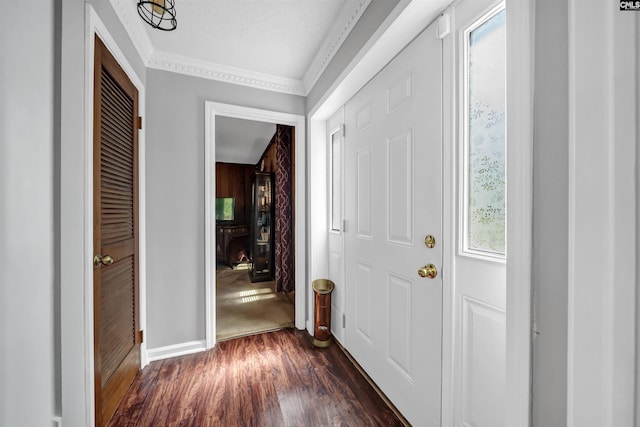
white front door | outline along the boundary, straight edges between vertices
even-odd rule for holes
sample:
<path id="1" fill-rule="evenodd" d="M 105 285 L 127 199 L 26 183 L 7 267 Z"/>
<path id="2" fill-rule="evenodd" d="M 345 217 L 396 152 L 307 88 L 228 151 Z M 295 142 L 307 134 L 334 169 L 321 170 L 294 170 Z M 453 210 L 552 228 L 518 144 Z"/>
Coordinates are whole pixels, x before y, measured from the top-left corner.
<path id="1" fill-rule="evenodd" d="M 445 43 L 454 55 L 452 62 L 445 62 L 445 75 L 451 76 L 452 95 L 455 114 L 452 121 L 451 158 L 452 184 L 450 188 L 452 204 L 452 239 L 457 243 L 447 249 L 451 255 L 452 338 L 444 340 L 452 345 L 443 352 L 452 366 L 451 374 L 446 370 L 443 387 L 445 391 L 443 421 L 447 426 L 504 427 L 505 408 L 506 260 L 506 19 L 504 4 L 489 0 L 464 0 L 447 12 L 453 17 L 453 31 Z"/>
<path id="2" fill-rule="evenodd" d="M 431 263 L 439 271 L 442 263 L 442 44 L 432 24 L 409 45 L 369 83 L 345 105 L 346 138 L 345 172 L 346 266 L 346 347 L 392 402 L 414 426 L 440 426 L 441 398 L 442 278 L 440 272 L 433 278 L 419 276 L 418 269 Z M 435 246 L 429 249 L 425 244 L 426 235 L 434 236 Z"/>

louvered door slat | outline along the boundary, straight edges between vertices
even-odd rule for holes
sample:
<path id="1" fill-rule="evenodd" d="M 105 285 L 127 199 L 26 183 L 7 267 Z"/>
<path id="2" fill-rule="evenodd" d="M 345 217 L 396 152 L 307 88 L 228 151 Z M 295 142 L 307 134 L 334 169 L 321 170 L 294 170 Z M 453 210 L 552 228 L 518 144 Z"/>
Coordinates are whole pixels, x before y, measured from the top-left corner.
<path id="1" fill-rule="evenodd" d="M 131 168 L 125 165 L 122 165 L 118 160 L 107 155 L 104 155 L 103 166 L 109 168 L 114 171 L 119 171 L 124 174 L 130 174 L 133 172 Z"/>
<path id="2" fill-rule="evenodd" d="M 106 193 L 110 195 L 124 195 L 128 196 L 130 195 L 130 191 L 128 190 L 124 190 L 118 186 L 112 186 L 107 184 L 103 184 L 102 186 L 102 190 Z"/>
<path id="3" fill-rule="evenodd" d="M 106 164 L 102 164 L 102 179 L 113 184 L 118 183 L 124 191 L 128 190 L 132 191 L 130 180 L 130 176 L 126 176 L 132 174 L 132 172 L 127 172 L 117 168 L 114 168 Z"/>
<path id="4" fill-rule="evenodd" d="M 104 115 L 103 127 L 106 132 L 106 136 L 116 140 L 120 138 L 125 138 L 129 130 L 128 126 L 117 123 L 123 118 L 117 116 L 114 112 L 107 110 L 103 111 Z"/>
<path id="5" fill-rule="evenodd" d="M 106 134 L 104 139 L 109 143 L 105 148 L 104 154 L 105 160 L 115 163 L 125 162 L 127 163 L 120 166 L 124 167 L 129 167 L 129 164 L 133 158 L 133 154 L 115 145 L 119 142 L 118 141 Z"/>
<path id="6" fill-rule="evenodd" d="M 130 183 L 128 181 L 128 177 L 119 175 L 114 173 L 106 173 L 101 176 L 102 180 L 124 191 L 132 191 Z"/>
<path id="7" fill-rule="evenodd" d="M 123 120 L 119 123 L 127 124 L 129 119 L 133 116 L 133 112 L 132 101 L 126 94 L 122 92 L 121 87 L 115 82 L 111 76 L 103 75 L 102 79 L 103 99 L 107 102 L 106 110 L 112 112 L 116 115 L 123 117 Z"/>
<path id="8" fill-rule="evenodd" d="M 109 101 L 110 105 L 118 105 L 122 107 L 116 111 L 124 111 L 130 115 L 125 117 L 131 117 L 133 112 L 133 103 L 130 97 L 123 91 L 121 89 L 120 85 L 110 76 L 103 75 L 102 78 L 103 86 L 103 90 L 106 90 L 103 96 Z"/>
<path id="9" fill-rule="evenodd" d="M 130 130 L 133 126 L 132 122 L 124 124 L 118 122 L 123 119 L 116 112 L 106 109 L 102 112 L 104 116 L 102 127 L 105 132 L 105 135 L 117 141 L 121 138 L 126 138 Z"/>
<path id="10" fill-rule="evenodd" d="M 110 201 L 125 202 L 125 203 L 134 201 L 133 200 L 133 195 L 131 194 L 124 193 L 108 192 L 104 191 L 102 195 L 102 199 L 106 201 Z"/>
<path id="11" fill-rule="evenodd" d="M 105 154 L 116 160 L 130 161 L 133 157 L 134 154 L 121 145 L 122 141 L 126 139 L 126 134 L 122 134 L 112 127 L 106 126 L 110 124 L 106 123 L 101 127 L 102 136 L 102 140 L 108 142 L 105 147 Z"/>

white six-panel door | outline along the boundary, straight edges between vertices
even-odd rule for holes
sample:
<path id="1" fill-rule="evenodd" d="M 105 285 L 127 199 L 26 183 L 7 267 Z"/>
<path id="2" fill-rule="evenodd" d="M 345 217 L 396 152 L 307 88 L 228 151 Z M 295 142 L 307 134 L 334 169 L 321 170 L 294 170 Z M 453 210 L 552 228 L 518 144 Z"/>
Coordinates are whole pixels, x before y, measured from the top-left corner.
<path id="1" fill-rule="evenodd" d="M 440 426 L 442 302 L 442 282 L 440 273 L 433 279 L 420 277 L 417 269 L 431 263 L 439 270 L 442 262 L 442 41 L 437 37 L 434 26 L 430 26 L 346 104 L 345 170 L 346 268 L 346 347 L 382 390 L 412 424 L 418 426 Z M 434 235 L 436 242 L 435 248 L 426 248 L 424 241 L 426 235 Z"/>

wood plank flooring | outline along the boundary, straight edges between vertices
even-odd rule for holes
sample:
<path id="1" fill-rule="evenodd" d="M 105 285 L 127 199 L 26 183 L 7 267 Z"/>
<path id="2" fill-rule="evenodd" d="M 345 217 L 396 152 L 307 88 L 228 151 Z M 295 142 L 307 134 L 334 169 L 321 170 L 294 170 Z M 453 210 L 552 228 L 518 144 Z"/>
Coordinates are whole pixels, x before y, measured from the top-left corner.
<path id="1" fill-rule="evenodd" d="M 339 426 L 403 426 L 402 422 L 387 405 L 352 364 L 336 344 L 322 350 L 312 346 L 307 332 L 287 329 L 270 333 L 245 337 L 219 343 L 210 351 L 151 363 L 137 377 L 110 422 L 110 426 Z"/>

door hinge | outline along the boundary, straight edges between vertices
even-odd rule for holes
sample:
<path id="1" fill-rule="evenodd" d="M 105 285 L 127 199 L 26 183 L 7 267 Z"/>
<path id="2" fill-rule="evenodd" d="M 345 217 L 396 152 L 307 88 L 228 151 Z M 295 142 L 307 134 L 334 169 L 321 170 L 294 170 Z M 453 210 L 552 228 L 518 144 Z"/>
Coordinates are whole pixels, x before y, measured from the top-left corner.
<path id="1" fill-rule="evenodd" d="M 139 116 L 137 118 L 137 129 L 140 130 L 142 129 L 142 118 L 143 117 Z"/>
<path id="2" fill-rule="evenodd" d="M 142 343 L 144 342 L 144 332 L 145 331 L 141 330 L 137 332 L 138 338 L 137 342 Z"/>
<path id="3" fill-rule="evenodd" d="M 437 34 L 438 38 L 443 39 L 447 37 L 450 33 L 450 15 L 445 13 L 438 18 L 437 23 Z"/>
<path id="4" fill-rule="evenodd" d="M 346 328 L 346 314 L 343 314 L 342 317 L 342 327 L 345 328 Z"/>
<path id="5" fill-rule="evenodd" d="M 346 137 L 346 128 L 345 124 L 341 124 L 341 131 L 342 137 Z"/>
<path id="6" fill-rule="evenodd" d="M 342 229 L 342 233 L 347 232 L 347 220 L 343 220 Z"/>

